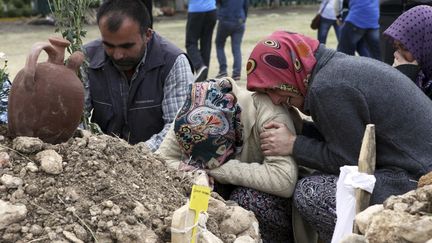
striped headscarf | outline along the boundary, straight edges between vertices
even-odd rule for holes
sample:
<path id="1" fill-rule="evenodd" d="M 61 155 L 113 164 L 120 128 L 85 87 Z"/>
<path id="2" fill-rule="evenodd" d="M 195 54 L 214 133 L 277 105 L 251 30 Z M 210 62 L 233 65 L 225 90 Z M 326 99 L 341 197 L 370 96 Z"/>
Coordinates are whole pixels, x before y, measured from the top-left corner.
<path id="1" fill-rule="evenodd" d="M 319 41 L 310 38 L 300 34 L 283 31 L 277 31 L 258 43 L 253 50 L 249 58 L 247 65 L 247 89 L 253 91 L 260 89 L 276 89 L 285 90 L 295 94 L 305 96 L 307 91 L 308 81 L 310 75 L 316 63 L 314 55 L 319 45 Z"/>

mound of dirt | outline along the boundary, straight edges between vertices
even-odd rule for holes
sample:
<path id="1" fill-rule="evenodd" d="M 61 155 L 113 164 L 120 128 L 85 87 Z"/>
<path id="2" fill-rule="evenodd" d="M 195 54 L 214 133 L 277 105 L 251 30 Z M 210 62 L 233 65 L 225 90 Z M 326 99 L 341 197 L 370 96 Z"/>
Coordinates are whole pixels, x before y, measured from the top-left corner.
<path id="1" fill-rule="evenodd" d="M 72 138 L 68 142 L 56 145 L 46 144 L 35 138 L 17 138 L 13 140 L 7 136 L 7 128 L 3 126 L 0 131 L 0 213 L 8 223 L 0 221 L 0 242 L 165 242 L 170 241 L 171 214 L 178 208 L 185 204 L 192 184 L 191 179 L 167 168 L 163 161 L 140 145 L 132 146 L 120 139 L 104 135 L 96 136 L 81 131 L 79 136 Z M 11 216 L 18 208 L 21 213 Z M 50 167 L 50 162 L 56 165 Z"/>

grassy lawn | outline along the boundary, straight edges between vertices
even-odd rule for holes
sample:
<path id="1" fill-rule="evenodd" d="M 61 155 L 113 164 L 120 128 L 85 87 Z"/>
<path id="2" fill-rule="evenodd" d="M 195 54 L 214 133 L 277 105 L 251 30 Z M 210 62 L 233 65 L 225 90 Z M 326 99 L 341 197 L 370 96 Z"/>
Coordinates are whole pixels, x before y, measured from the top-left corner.
<path id="1" fill-rule="evenodd" d="M 272 32 L 276 30 L 287 30 L 304 34 L 316 38 L 316 31 L 309 29 L 309 24 L 318 9 L 318 5 L 287 6 L 275 9 L 250 9 L 249 17 L 247 21 L 246 30 L 242 45 L 243 67 L 245 66 L 246 62 L 251 50 L 258 41 Z M 0 52 L 5 52 L 9 58 L 8 67 L 10 75 L 12 81 L 16 74 L 25 65 L 25 61 L 31 47 L 35 42 L 46 41 L 49 36 L 61 35 L 54 32 L 55 28 L 52 26 L 38 26 L 25 24 L 26 20 L 8 21 L 2 21 L 0 18 Z M 179 13 L 173 17 L 157 17 L 154 25 L 154 29 L 163 36 L 169 39 L 182 49 L 185 50 L 185 37 L 186 13 Z M 84 43 L 99 37 L 99 32 L 96 24 L 84 27 L 88 32 Z M 213 44 L 209 76 L 214 77 L 218 71 L 218 64 L 216 56 L 215 46 Z M 336 48 L 337 44 L 333 29 L 331 30 L 328 38 L 327 45 L 332 48 Z M 231 73 L 232 57 L 229 40 L 226 45 L 226 52 L 228 61 L 229 73 Z M 242 80 L 244 81 L 246 76 L 244 67 L 242 71 Z M 46 60 L 46 55 L 41 55 L 39 62 Z"/>

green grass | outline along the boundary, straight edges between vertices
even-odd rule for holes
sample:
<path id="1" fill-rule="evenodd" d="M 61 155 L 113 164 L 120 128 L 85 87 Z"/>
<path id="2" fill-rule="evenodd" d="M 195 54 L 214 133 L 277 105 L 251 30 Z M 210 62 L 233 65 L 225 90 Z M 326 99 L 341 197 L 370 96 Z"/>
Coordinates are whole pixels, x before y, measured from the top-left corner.
<path id="1" fill-rule="evenodd" d="M 316 38 L 316 31 L 311 30 L 309 26 L 311 20 L 317 12 L 318 5 L 302 5 L 298 6 L 288 6 L 275 9 L 250 9 L 246 25 L 246 30 L 242 44 L 243 66 L 244 67 L 251 51 L 256 43 L 263 38 L 276 30 L 287 30 L 304 34 Z M 12 80 L 18 71 L 24 67 L 27 56 L 32 46 L 35 42 L 46 41 L 51 36 L 60 36 L 60 34 L 54 32 L 54 26 L 37 26 L 24 24 L 24 20 L 14 21 L 0 21 L 0 52 L 5 52 L 9 58 L 8 69 Z M 169 39 L 182 49 L 185 50 L 185 37 L 186 13 L 180 13 L 173 17 L 157 17 L 154 25 L 154 29 L 163 36 Z M 216 56 L 215 46 L 213 44 L 209 76 L 214 77 L 218 71 L 218 64 Z M 99 31 L 96 25 L 86 26 L 87 34 L 84 43 L 99 37 Z M 337 44 L 333 29 L 331 30 L 328 37 L 327 44 L 330 48 L 336 48 Z M 229 73 L 231 73 L 232 57 L 229 40 L 226 45 L 226 52 L 228 61 Z M 41 62 L 47 59 L 45 54 L 38 59 Z M 247 76 L 243 67 L 242 74 L 242 81 Z"/>

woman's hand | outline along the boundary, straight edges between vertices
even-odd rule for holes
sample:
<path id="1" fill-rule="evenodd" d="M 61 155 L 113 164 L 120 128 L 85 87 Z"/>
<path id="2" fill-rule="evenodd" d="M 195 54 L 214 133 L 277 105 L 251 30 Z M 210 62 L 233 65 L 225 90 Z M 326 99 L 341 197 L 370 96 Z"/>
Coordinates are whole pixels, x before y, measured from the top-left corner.
<path id="1" fill-rule="evenodd" d="M 193 166 L 188 164 L 187 162 L 181 161 L 178 168 L 179 171 L 188 172 L 193 172 L 197 170 L 199 169 Z"/>
<path id="2" fill-rule="evenodd" d="M 272 121 L 264 125 L 265 131 L 260 134 L 261 146 L 264 155 L 269 156 L 284 156 L 291 155 L 293 150 L 294 143 L 296 138 L 295 134 L 287 128 L 285 124 Z"/>
<path id="3" fill-rule="evenodd" d="M 178 170 L 184 172 L 190 173 L 192 177 L 194 182 L 193 183 L 198 185 L 207 186 L 209 186 L 212 190 L 214 187 L 214 178 L 209 175 L 207 169 L 200 169 L 190 165 L 188 163 L 181 161 L 183 162 L 180 162 Z"/>

